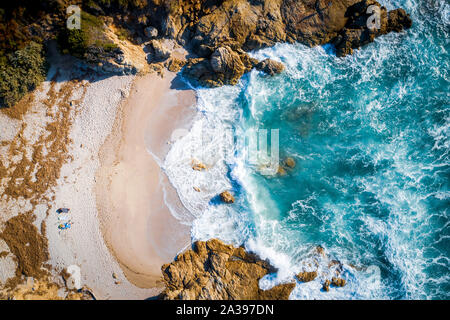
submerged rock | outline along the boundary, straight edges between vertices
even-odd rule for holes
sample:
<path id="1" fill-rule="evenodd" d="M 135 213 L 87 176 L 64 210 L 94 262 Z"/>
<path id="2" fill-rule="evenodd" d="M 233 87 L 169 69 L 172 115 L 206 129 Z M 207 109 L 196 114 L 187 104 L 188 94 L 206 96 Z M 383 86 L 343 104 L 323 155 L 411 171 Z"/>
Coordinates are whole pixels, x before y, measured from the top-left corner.
<path id="1" fill-rule="evenodd" d="M 281 165 L 279 166 L 278 167 L 277 174 L 281 176 L 285 176 L 286 175 L 286 171 Z"/>
<path id="2" fill-rule="evenodd" d="M 223 202 L 230 204 L 235 202 L 235 199 L 233 195 L 228 191 L 225 191 L 220 194 L 220 198 L 221 198 Z"/>
<path id="3" fill-rule="evenodd" d="M 295 283 L 289 283 L 278 285 L 268 290 L 259 289 L 259 281 L 264 275 L 277 271 L 267 262 L 262 260 L 256 255 L 246 252 L 243 247 L 236 248 L 216 239 L 205 241 L 198 241 L 193 244 L 193 248 L 177 256 L 174 262 L 162 266 L 163 280 L 166 286 L 160 297 L 161 299 L 204 300 L 264 300 L 269 299 L 284 300 L 288 299 L 290 294 L 295 287 Z"/>
<path id="4" fill-rule="evenodd" d="M 289 157 L 285 159 L 284 163 L 287 167 L 292 168 L 294 168 L 296 165 L 296 163 L 294 159 L 290 157 Z"/>

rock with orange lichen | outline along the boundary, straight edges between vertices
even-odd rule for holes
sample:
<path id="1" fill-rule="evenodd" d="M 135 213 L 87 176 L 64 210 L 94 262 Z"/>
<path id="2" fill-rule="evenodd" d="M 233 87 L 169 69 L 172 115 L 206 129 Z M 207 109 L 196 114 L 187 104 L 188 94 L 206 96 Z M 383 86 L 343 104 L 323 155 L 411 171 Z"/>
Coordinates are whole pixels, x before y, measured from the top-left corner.
<path id="1" fill-rule="evenodd" d="M 207 169 L 206 165 L 200 162 L 199 162 L 192 164 L 192 169 L 196 171 L 202 171 Z"/>
<path id="2" fill-rule="evenodd" d="M 310 272 L 301 272 L 295 276 L 301 282 L 308 282 L 312 281 L 316 278 L 318 274 L 317 271 L 314 271 Z"/>
<path id="3" fill-rule="evenodd" d="M 327 292 L 329 291 L 330 284 L 331 284 L 330 280 L 325 280 L 325 283 L 324 281 L 322 289 Z"/>
<path id="4" fill-rule="evenodd" d="M 181 70 L 187 62 L 185 61 L 187 60 L 183 60 L 176 58 L 172 58 L 168 63 L 167 69 L 172 72 L 177 72 Z"/>
<path id="5" fill-rule="evenodd" d="M 333 277 L 331 281 L 331 284 L 337 287 L 342 287 L 346 285 L 346 280 L 341 278 Z"/>
<path id="6" fill-rule="evenodd" d="M 268 290 L 259 289 L 259 281 L 263 276 L 276 271 L 267 261 L 262 260 L 257 256 L 248 252 L 243 248 L 225 244 L 221 240 L 213 239 L 205 242 L 199 240 L 193 244 L 193 248 L 178 255 L 175 261 L 162 267 L 163 276 L 166 287 L 160 296 L 161 299 L 202 300 L 258 300 L 275 299 L 283 300 L 288 299 L 290 294 L 295 287 L 295 283 L 287 283 L 278 285 Z"/>
<path id="7" fill-rule="evenodd" d="M 44 278 L 40 280 L 36 280 L 32 278 L 28 278 L 29 280 L 23 284 L 19 284 L 12 288 L 0 290 L 0 300 L 91 300 L 95 298 L 89 289 L 85 288 L 78 290 L 70 290 L 53 281 L 48 278 Z"/>
<path id="8" fill-rule="evenodd" d="M 228 191 L 225 191 L 220 194 L 220 197 L 224 203 L 230 204 L 235 202 L 235 199 L 233 195 Z"/>

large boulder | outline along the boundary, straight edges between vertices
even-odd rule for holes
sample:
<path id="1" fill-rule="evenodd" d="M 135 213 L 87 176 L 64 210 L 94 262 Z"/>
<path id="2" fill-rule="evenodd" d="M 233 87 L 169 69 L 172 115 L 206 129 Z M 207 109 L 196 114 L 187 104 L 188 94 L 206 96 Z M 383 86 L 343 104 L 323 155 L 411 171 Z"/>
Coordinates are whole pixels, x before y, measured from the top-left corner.
<path id="1" fill-rule="evenodd" d="M 237 248 L 215 239 L 204 242 L 200 240 L 193 244 L 193 248 L 178 255 L 174 262 L 162 266 L 163 280 L 166 286 L 160 297 L 161 299 L 202 300 L 264 300 L 268 299 L 275 300 L 287 300 L 295 286 L 294 282 L 278 285 L 268 290 L 259 289 L 259 280 L 265 275 L 277 271 L 267 262 L 262 260 L 255 255 L 247 252 L 241 247 Z"/>
<path id="2" fill-rule="evenodd" d="M 225 191 L 220 194 L 220 196 L 221 200 L 225 203 L 230 204 L 235 202 L 235 199 L 233 195 L 228 191 Z"/>
<path id="3" fill-rule="evenodd" d="M 347 22 L 348 18 L 346 15 L 347 8 L 359 0 L 305 0 L 301 1 L 295 0 L 283 0 L 282 11 L 283 19 L 285 23 L 287 32 L 287 37 L 292 41 L 298 41 L 310 46 L 314 46 L 327 43 L 336 36 L 339 31 L 343 29 Z"/>
<path id="4" fill-rule="evenodd" d="M 229 79 L 228 80 L 230 84 L 235 84 L 245 72 L 245 66 L 241 60 L 239 55 L 230 48 L 231 47 L 220 47 L 214 51 L 215 52 L 211 55 L 210 62 L 212 69 L 214 72 L 223 74 L 225 79 Z"/>
<path id="5" fill-rule="evenodd" d="M 153 40 L 150 42 L 151 50 L 151 60 L 158 62 L 167 60 L 171 55 L 172 51 L 170 47 L 163 41 L 159 40 Z"/>
<path id="6" fill-rule="evenodd" d="M 406 13 L 404 9 L 399 8 L 391 11 L 389 11 L 388 18 L 387 32 L 395 31 L 396 32 L 400 32 L 404 29 L 408 29 L 411 28 L 412 24 L 412 20 L 409 15 L 409 14 Z"/>
<path id="7" fill-rule="evenodd" d="M 266 58 L 268 59 L 263 60 L 257 64 L 256 64 L 255 68 L 268 74 L 269 75 L 273 76 L 282 72 L 283 71 L 285 67 L 284 67 L 283 63 L 275 61 L 269 58 Z"/>
<path id="8" fill-rule="evenodd" d="M 197 80 L 203 85 L 210 87 L 216 87 L 224 85 L 235 85 L 237 83 L 244 73 L 250 71 L 253 67 L 255 63 L 255 60 L 249 57 L 246 53 L 241 50 L 236 51 L 227 46 L 223 46 L 216 49 L 209 59 L 202 58 L 192 59 L 190 60 L 185 69 L 185 74 L 189 77 Z"/>
<path id="9" fill-rule="evenodd" d="M 408 14 L 402 9 L 398 9 L 388 12 L 386 8 L 382 6 L 375 0 L 362 0 L 348 7 L 345 14 L 347 21 L 344 27 L 338 33 L 332 41 L 336 49 L 337 56 L 344 56 L 353 53 L 353 49 L 358 48 L 374 41 L 375 38 L 393 31 L 398 32 L 411 27 L 412 21 Z M 369 25 L 375 14 L 379 14 L 378 25 Z M 374 10 L 377 6 L 379 8 Z"/>
<path id="10" fill-rule="evenodd" d="M 155 27 L 151 26 L 144 28 L 144 33 L 147 38 L 152 39 L 156 38 L 158 35 L 158 31 Z"/>

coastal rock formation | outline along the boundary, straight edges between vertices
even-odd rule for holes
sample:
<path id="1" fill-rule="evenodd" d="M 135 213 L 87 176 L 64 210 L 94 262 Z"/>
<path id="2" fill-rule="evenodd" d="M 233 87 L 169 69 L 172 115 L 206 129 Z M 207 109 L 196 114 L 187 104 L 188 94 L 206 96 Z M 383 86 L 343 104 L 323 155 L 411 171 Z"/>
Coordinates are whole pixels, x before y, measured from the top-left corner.
<path id="1" fill-rule="evenodd" d="M 158 62 L 166 60 L 171 56 L 171 50 L 166 43 L 160 40 L 152 40 L 150 43 L 151 52 L 151 56 L 149 59 L 150 61 L 154 61 Z"/>
<path id="2" fill-rule="evenodd" d="M 372 15 L 367 13 L 367 8 L 371 5 L 375 5 L 381 8 L 381 20 L 387 19 L 386 9 L 374 0 L 282 0 L 261 0 L 257 1 L 237 0 L 215 1 L 171 2 L 163 29 L 167 36 L 184 41 L 189 40 L 194 51 L 202 57 L 208 57 L 218 48 L 226 45 L 234 49 L 252 50 L 273 45 L 278 42 L 292 42 L 296 41 L 312 46 L 323 44 L 330 42 L 340 33 L 351 27 L 355 20 L 359 20 L 358 29 L 367 29 L 367 20 Z M 389 23 L 380 24 L 393 26 L 374 33 L 377 36 L 392 31 L 400 31 L 411 26 L 411 21 L 404 11 L 396 9 L 389 13 Z"/>
<path id="3" fill-rule="evenodd" d="M 331 281 L 331 284 L 337 287 L 342 287 L 346 285 L 346 281 L 345 279 L 333 277 Z"/>
<path id="4" fill-rule="evenodd" d="M 169 62 L 167 68 L 169 71 L 173 72 L 177 72 L 181 70 L 184 66 L 187 63 L 185 62 L 187 61 L 176 58 L 172 58 Z"/>
<path id="5" fill-rule="evenodd" d="M 346 12 L 347 21 L 344 27 L 332 41 L 336 49 L 337 56 L 344 56 L 353 53 L 353 49 L 360 47 L 374 41 L 375 38 L 393 31 L 398 32 L 411 27 L 412 21 L 403 9 L 398 9 L 387 12 L 387 9 L 374 0 L 364 0 L 349 7 Z"/>
<path id="6" fill-rule="evenodd" d="M 220 198 L 221 198 L 223 202 L 230 204 L 235 202 L 235 199 L 233 195 L 228 191 L 225 191 L 220 194 Z"/>
<path id="7" fill-rule="evenodd" d="M 317 271 L 308 272 L 304 271 L 305 272 L 301 272 L 295 276 L 301 282 L 308 282 L 312 281 L 316 278 L 318 274 Z"/>
<path id="8" fill-rule="evenodd" d="M 287 167 L 292 168 L 294 168 L 296 164 L 295 160 L 293 158 L 289 157 L 285 159 L 284 163 Z"/>
<path id="9" fill-rule="evenodd" d="M 327 292 L 329 291 L 331 285 L 335 287 L 344 287 L 346 284 L 346 280 L 341 278 L 333 277 L 331 281 L 327 279 L 328 280 L 325 280 L 323 284 L 322 289 Z"/>
<path id="10" fill-rule="evenodd" d="M 179 299 L 183 300 L 202 299 L 227 300 L 225 299 L 242 300 L 288 299 L 291 292 L 295 286 L 295 282 L 278 285 L 268 290 L 260 290 L 258 281 L 265 275 L 276 271 L 269 263 L 246 251 L 241 247 L 237 248 L 225 244 L 219 240 L 213 239 L 205 242 L 199 240 L 193 244 L 193 248 L 177 256 L 174 262 L 162 266 L 162 271 L 166 288 L 160 295 L 160 299 Z"/>
<path id="11" fill-rule="evenodd" d="M 329 288 L 331 283 L 330 280 L 325 280 L 325 282 L 323 284 L 322 289 L 327 292 L 329 292 Z"/>
<path id="12" fill-rule="evenodd" d="M 394 31 L 399 32 L 410 27 L 412 23 L 410 18 L 403 9 L 396 9 L 389 12 L 375 0 L 317 0 L 268 0 L 250 1 L 244 0 L 200 1 L 182 2 L 172 2 L 162 29 L 166 36 L 176 39 L 180 43 L 190 47 L 199 57 L 211 59 L 214 66 L 220 68 L 209 68 L 207 61 L 200 61 L 198 65 L 193 64 L 187 75 L 199 80 L 203 84 L 214 86 L 235 83 L 238 76 L 243 74 L 243 66 L 231 51 L 243 50 L 248 51 L 274 45 L 278 42 L 299 42 L 309 46 L 331 43 L 335 45 L 337 56 L 351 54 L 353 49 L 358 48 L 371 42 L 378 36 Z M 259 69 L 265 68 L 270 74 L 281 69 L 279 65 L 274 68 L 266 62 L 260 62 Z M 368 21 L 372 21 L 374 12 L 379 15 L 380 26 L 370 30 Z M 226 77 L 222 76 L 224 64 L 215 64 L 228 57 Z M 214 72 L 219 74 L 215 80 Z M 372 5 L 380 9 L 375 10 Z"/>
<path id="13" fill-rule="evenodd" d="M 283 68 L 280 64 L 266 60 L 259 62 L 249 57 L 245 52 L 275 45 L 280 42 L 299 42 L 309 46 L 314 46 L 330 43 L 335 46 L 337 57 L 351 54 L 353 50 L 374 41 L 376 37 L 392 32 L 399 32 L 412 26 L 411 18 L 402 8 L 389 11 L 374 0 L 189 0 L 91 1 L 84 3 L 81 29 L 69 30 L 66 26 L 67 16 L 66 9 L 69 4 L 82 3 L 78 0 L 74 3 L 47 1 L 39 1 L 36 10 L 22 10 L 20 2 L 8 9 L 5 17 L 23 16 L 18 24 L 15 20 L 2 22 L 0 33 L 5 40 L 0 46 L 0 51 L 5 55 L 24 47 L 26 43 L 39 39 L 43 42 L 57 38 L 62 53 L 69 53 L 86 61 L 89 67 L 100 72 L 126 74 L 153 71 L 161 73 L 162 66 L 158 63 L 168 60 L 174 48 L 165 46 L 163 39 L 173 41 L 187 50 L 192 58 L 185 69 L 185 74 L 203 85 L 213 87 L 236 83 L 243 74 L 255 67 L 272 75 L 279 73 Z M 146 56 L 144 40 L 151 40 L 152 55 Z M 36 17 L 34 11 L 44 13 Z M 8 30 L 17 24 L 17 30 Z M 11 105 L 18 101 L 16 97 L 13 102 L 6 104 Z M 34 84 L 25 91 L 33 90 Z"/>
<path id="14" fill-rule="evenodd" d="M 245 72 L 247 72 L 251 70 L 257 62 L 257 60 L 251 58 L 242 50 L 234 50 L 227 46 L 223 46 L 216 49 L 209 59 L 204 58 L 190 59 L 185 70 L 185 74 L 190 77 L 199 81 L 203 85 L 211 87 L 216 87 L 224 85 L 235 85 Z"/>
<path id="15" fill-rule="evenodd" d="M 158 35 L 158 31 L 155 27 L 151 26 L 149 26 L 144 29 L 145 36 L 150 39 L 153 39 L 157 37 Z"/>
<path id="16" fill-rule="evenodd" d="M 192 168 L 193 170 L 198 171 L 206 170 L 207 169 L 206 165 L 200 162 L 195 162 L 194 164 L 193 162 Z"/>
<path id="17" fill-rule="evenodd" d="M 280 62 L 275 61 L 271 59 L 267 58 L 268 59 L 263 60 L 257 64 L 255 66 L 256 69 L 264 72 L 269 75 L 273 76 L 280 73 L 285 69 L 284 65 Z"/>

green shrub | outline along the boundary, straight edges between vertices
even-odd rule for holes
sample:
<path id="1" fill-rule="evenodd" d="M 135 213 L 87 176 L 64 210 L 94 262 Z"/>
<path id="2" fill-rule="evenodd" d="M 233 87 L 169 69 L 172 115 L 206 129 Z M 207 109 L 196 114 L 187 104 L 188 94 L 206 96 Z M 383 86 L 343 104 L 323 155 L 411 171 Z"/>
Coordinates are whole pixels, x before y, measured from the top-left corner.
<path id="1" fill-rule="evenodd" d="M 127 29 L 120 27 L 116 29 L 116 35 L 118 36 L 119 40 L 131 40 L 132 38 L 131 32 Z"/>
<path id="2" fill-rule="evenodd" d="M 87 49 L 87 45 L 88 37 L 86 33 L 83 30 L 73 29 L 72 30 L 64 28 L 58 36 L 57 40 L 62 52 L 65 54 L 71 54 L 78 57 L 82 58 Z"/>
<path id="3" fill-rule="evenodd" d="M 27 46 L 21 49 L 7 55 L 6 59 L 2 59 L 0 62 L 0 107 L 11 107 L 16 103 L 28 92 L 35 89 L 45 78 L 47 70 L 47 65 L 45 55 L 45 51 L 42 45 L 31 41 Z"/>
<path id="4" fill-rule="evenodd" d="M 96 47 L 101 49 L 106 52 L 110 51 L 117 47 L 111 40 L 106 37 L 105 32 L 105 27 L 103 21 L 97 17 L 82 11 L 81 20 L 81 29 L 71 29 L 63 28 L 57 38 L 58 43 L 62 52 L 66 54 L 70 54 L 83 59 L 85 54 L 88 51 L 89 47 Z"/>

